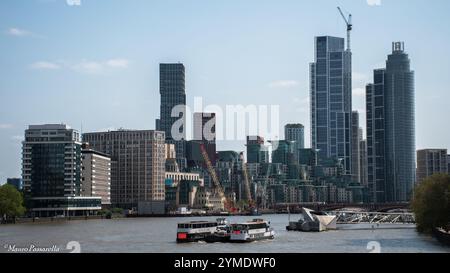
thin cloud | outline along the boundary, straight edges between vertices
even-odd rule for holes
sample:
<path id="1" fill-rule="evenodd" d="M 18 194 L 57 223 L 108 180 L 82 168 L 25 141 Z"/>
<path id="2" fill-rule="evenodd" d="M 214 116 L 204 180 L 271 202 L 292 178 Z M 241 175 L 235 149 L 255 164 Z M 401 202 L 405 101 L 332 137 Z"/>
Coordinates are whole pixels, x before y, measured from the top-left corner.
<path id="1" fill-rule="evenodd" d="M 13 141 L 17 141 L 21 142 L 24 141 L 24 136 L 18 135 L 14 136 L 12 136 L 11 139 Z"/>
<path id="2" fill-rule="evenodd" d="M 129 60 L 125 59 L 111 59 L 106 62 L 106 65 L 113 68 L 128 68 L 129 62 Z"/>
<path id="3" fill-rule="evenodd" d="M 9 129 L 13 127 L 13 125 L 11 124 L 0 124 L 0 129 Z"/>
<path id="4" fill-rule="evenodd" d="M 282 80 L 278 81 L 270 82 L 269 87 L 274 88 L 290 88 L 295 87 L 299 85 L 299 82 L 298 82 L 294 80 Z"/>
<path id="5" fill-rule="evenodd" d="M 61 67 L 59 64 L 51 62 L 44 61 L 41 61 L 34 63 L 29 66 L 33 69 L 40 70 L 57 70 L 61 68 Z"/>
<path id="6" fill-rule="evenodd" d="M 28 37 L 37 38 L 45 38 L 44 36 L 31 32 L 31 31 L 15 27 L 10 27 L 12 28 L 7 29 L 5 33 L 10 36 L 12 36 L 20 38 Z"/>
<path id="7" fill-rule="evenodd" d="M 84 60 L 77 62 L 72 62 L 72 63 L 64 61 L 53 62 L 51 61 L 41 61 L 31 64 L 30 67 L 37 70 L 55 70 L 62 69 L 69 70 L 84 74 L 96 75 L 100 74 L 104 74 L 109 71 L 114 70 L 121 69 L 125 69 L 129 67 L 129 60 L 125 59 L 110 59 L 105 61 L 96 61 Z"/>
<path id="8" fill-rule="evenodd" d="M 381 0 L 366 0 L 367 4 L 370 6 L 381 6 L 382 2 Z"/>
<path id="9" fill-rule="evenodd" d="M 20 37 L 31 36 L 32 34 L 31 32 L 23 29 L 12 27 L 14 28 L 9 28 L 6 33 L 12 36 Z"/>

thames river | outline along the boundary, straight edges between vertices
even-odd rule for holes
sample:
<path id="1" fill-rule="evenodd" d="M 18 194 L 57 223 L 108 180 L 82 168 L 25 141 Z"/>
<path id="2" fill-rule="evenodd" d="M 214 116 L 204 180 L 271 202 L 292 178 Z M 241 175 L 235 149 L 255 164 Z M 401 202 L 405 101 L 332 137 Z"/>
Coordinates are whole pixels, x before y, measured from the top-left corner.
<path id="1" fill-rule="evenodd" d="M 61 252 L 67 252 L 67 244 L 72 241 L 78 242 L 82 253 L 220 253 L 311 253 L 366 253 L 375 245 L 375 250 L 384 253 L 433 253 L 450 252 L 450 248 L 442 245 L 431 237 L 417 233 L 413 225 L 383 225 L 374 228 L 370 225 L 351 225 L 339 226 L 339 230 L 320 233 L 287 232 L 285 228 L 288 222 L 288 215 L 264 215 L 263 218 L 269 221 L 276 232 L 275 240 L 257 242 L 246 244 L 203 243 L 175 244 L 177 222 L 196 220 L 215 220 L 215 217 L 207 218 L 137 218 L 105 220 L 72 221 L 38 224 L 0 225 L 0 252 L 9 252 L 12 247 L 26 249 L 32 246 L 42 248 L 53 248 Z M 250 220 L 255 217 L 228 217 L 227 219 L 232 223 Z M 299 216 L 291 215 L 291 220 L 297 220 Z"/>

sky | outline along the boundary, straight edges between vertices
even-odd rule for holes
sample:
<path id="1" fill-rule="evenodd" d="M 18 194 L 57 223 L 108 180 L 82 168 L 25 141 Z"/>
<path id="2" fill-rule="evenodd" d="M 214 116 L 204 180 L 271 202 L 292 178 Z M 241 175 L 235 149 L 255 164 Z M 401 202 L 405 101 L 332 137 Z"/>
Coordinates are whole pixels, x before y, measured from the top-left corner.
<path id="1" fill-rule="evenodd" d="M 450 148 L 450 128 L 444 124 L 450 113 L 447 103 L 450 98 L 450 56 L 447 51 L 450 40 L 450 0 L 317 0 L 313 1 L 283 0 L 1 0 L 0 8 L 0 184 L 8 177 L 21 177 L 21 144 L 26 127 L 31 124 L 64 123 L 83 132 L 90 132 L 121 128 L 134 129 L 154 129 L 159 113 L 159 63 L 182 62 L 186 67 L 186 89 L 189 105 L 193 105 L 195 97 L 203 98 L 203 105 L 275 105 L 279 107 L 280 126 L 289 123 L 302 123 L 306 126 L 305 138 L 307 147 L 310 143 L 309 92 L 309 63 L 314 60 L 314 37 L 324 35 L 346 37 L 346 25 L 335 7 L 341 6 L 344 11 L 352 13 L 354 28 L 352 35 L 353 67 L 353 108 L 361 113 L 361 127 L 365 126 L 365 109 L 364 86 L 371 82 L 373 69 L 384 67 L 393 41 L 404 41 L 416 74 L 416 128 L 417 148 Z M 218 142 L 218 150 L 244 150 L 243 142 L 237 141 Z"/>

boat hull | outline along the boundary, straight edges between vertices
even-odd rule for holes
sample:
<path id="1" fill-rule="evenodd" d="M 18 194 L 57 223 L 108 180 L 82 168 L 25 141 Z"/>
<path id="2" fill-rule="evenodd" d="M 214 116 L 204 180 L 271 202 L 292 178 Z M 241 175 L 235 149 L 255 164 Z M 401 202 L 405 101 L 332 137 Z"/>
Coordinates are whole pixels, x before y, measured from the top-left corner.
<path id="1" fill-rule="evenodd" d="M 203 241 L 208 237 L 212 235 L 209 233 L 205 233 L 187 234 L 183 235 L 179 233 L 177 236 L 177 243 L 189 243 Z"/>
<path id="2" fill-rule="evenodd" d="M 257 241 L 268 240 L 273 240 L 275 235 L 273 231 L 270 232 L 266 232 L 263 234 L 251 234 L 249 235 L 247 234 L 239 236 L 231 236 L 230 241 L 232 243 L 248 243 Z"/>

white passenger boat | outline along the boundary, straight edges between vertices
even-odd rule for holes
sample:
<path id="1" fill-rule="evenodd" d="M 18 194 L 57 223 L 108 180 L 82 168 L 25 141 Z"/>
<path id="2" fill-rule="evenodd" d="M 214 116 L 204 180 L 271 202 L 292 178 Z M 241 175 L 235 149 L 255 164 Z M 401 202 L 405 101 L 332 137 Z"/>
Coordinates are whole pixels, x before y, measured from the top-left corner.
<path id="1" fill-rule="evenodd" d="M 230 242 L 251 242 L 259 240 L 263 240 L 274 239 L 275 234 L 274 230 L 270 227 L 270 223 L 262 219 L 256 219 L 250 222 L 246 222 L 232 225 L 232 232 L 230 238 Z"/>
<path id="2" fill-rule="evenodd" d="M 201 241 L 210 236 L 215 234 L 218 230 L 227 226 L 227 222 L 224 218 L 220 218 L 215 221 L 194 221 L 182 223 L 178 223 L 177 236 L 177 243 L 194 242 Z"/>

